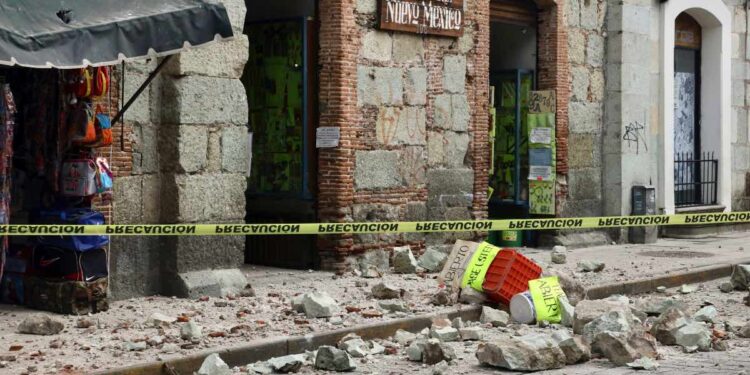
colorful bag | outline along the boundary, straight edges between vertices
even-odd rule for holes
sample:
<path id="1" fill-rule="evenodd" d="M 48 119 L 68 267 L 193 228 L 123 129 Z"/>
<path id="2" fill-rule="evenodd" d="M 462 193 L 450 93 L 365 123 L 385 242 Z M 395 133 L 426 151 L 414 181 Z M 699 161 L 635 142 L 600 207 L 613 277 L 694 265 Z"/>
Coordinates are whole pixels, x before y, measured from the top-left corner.
<path id="1" fill-rule="evenodd" d="M 107 291 L 108 287 L 108 278 L 101 278 L 93 282 L 77 281 L 65 281 L 53 280 L 37 277 L 26 277 L 24 288 L 26 305 L 34 309 L 44 310 L 64 314 L 83 315 L 105 311 L 109 308 Z"/>
<path id="2" fill-rule="evenodd" d="M 90 104 L 86 103 L 81 103 L 73 108 L 70 114 L 68 125 L 68 135 L 71 142 L 76 145 L 85 145 L 94 143 L 97 139 L 96 124 L 96 119 Z"/>
<path id="3" fill-rule="evenodd" d="M 107 94 L 109 89 L 110 83 L 110 75 L 108 67 L 97 67 L 95 70 L 95 76 L 92 95 L 94 97 L 101 97 Z"/>
<path id="4" fill-rule="evenodd" d="M 76 81 L 75 88 L 75 95 L 80 98 L 87 98 L 92 95 L 93 87 L 93 79 L 90 71 L 86 68 L 81 68 Z"/>
<path id="5" fill-rule="evenodd" d="M 109 191 L 113 188 L 113 176 L 107 161 L 106 158 L 98 157 L 96 160 L 97 172 L 97 176 L 96 180 L 97 184 L 97 193 L 103 193 Z"/>
<path id="6" fill-rule="evenodd" d="M 44 210 L 32 213 L 32 222 L 35 224 L 58 225 L 101 225 L 105 224 L 105 220 L 104 215 L 100 212 L 85 208 L 70 208 L 64 209 Z M 109 237 L 104 235 L 76 235 L 74 236 L 40 236 L 36 239 L 36 243 L 43 245 L 81 252 L 85 252 L 106 247 L 109 242 Z"/>
<path id="7" fill-rule="evenodd" d="M 95 162 L 89 159 L 76 159 L 63 162 L 62 167 L 62 192 L 64 196 L 75 197 L 85 197 L 97 194 L 97 184 L 96 180 L 97 174 L 97 168 Z"/>
<path id="8" fill-rule="evenodd" d="M 108 114 L 102 110 L 101 106 L 97 106 L 96 110 L 95 121 L 95 125 L 96 139 L 91 146 L 96 147 L 108 146 L 112 144 L 113 138 L 111 126 L 111 122 L 110 118 Z"/>

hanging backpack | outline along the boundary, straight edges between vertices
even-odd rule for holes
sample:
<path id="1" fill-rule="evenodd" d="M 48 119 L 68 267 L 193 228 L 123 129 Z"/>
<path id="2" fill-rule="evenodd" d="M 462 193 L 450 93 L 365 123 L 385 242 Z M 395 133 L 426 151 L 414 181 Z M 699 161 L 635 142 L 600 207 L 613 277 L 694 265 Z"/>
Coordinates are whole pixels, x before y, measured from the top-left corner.
<path id="1" fill-rule="evenodd" d="M 86 145 L 94 143 L 97 139 L 97 135 L 95 122 L 95 116 L 90 104 L 86 103 L 80 103 L 72 109 L 68 122 L 68 137 L 71 142 L 76 145 Z"/>
<path id="2" fill-rule="evenodd" d="M 94 75 L 94 79 L 92 93 L 92 97 L 103 97 L 108 93 L 110 84 L 110 75 L 109 68 L 105 67 L 96 67 Z"/>
<path id="3" fill-rule="evenodd" d="M 102 111 L 101 107 L 97 106 L 95 118 L 95 125 L 96 139 L 91 147 L 97 147 L 108 146 L 112 144 L 113 140 L 111 125 L 111 121 L 109 116 L 106 112 Z"/>
<path id="4" fill-rule="evenodd" d="M 81 68 L 79 74 L 75 87 L 75 95 L 80 98 L 89 98 L 92 94 L 93 88 L 93 84 L 94 84 L 91 72 L 86 68 Z"/>

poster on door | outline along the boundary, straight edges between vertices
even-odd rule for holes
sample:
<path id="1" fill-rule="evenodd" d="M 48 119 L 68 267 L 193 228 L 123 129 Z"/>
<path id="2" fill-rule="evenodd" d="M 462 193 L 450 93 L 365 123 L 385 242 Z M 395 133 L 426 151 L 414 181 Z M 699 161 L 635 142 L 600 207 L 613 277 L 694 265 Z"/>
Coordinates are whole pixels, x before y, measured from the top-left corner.
<path id="1" fill-rule="evenodd" d="M 528 120 L 529 144 L 528 154 L 529 166 L 529 214 L 544 215 L 555 215 L 555 207 L 556 148 L 555 135 L 555 91 L 532 91 L 530 95 Z"/>

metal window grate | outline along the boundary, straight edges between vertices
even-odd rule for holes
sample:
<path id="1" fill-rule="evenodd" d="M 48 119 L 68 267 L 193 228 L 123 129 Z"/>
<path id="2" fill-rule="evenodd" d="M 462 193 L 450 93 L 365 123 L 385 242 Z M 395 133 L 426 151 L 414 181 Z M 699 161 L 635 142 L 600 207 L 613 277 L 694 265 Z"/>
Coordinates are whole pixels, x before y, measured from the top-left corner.
<path id="1" fill-rule="evenodd" d="M 676 207 L 685 207 L 717 204 L 718 159 L 714 159 L 714 152 L 710 153 L 702 153 L 699 158 L 695 158 L 693 153 L 676 153 L 674 164 L 674 194 Z"/>

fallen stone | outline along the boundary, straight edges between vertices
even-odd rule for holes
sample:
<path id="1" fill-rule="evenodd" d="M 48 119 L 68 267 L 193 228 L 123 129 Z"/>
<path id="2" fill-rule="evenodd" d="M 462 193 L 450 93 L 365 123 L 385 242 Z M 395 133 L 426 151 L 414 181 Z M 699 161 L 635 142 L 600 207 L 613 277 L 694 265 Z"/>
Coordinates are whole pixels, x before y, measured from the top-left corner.
<path id="1" fill-rule="evenodd" d="M 246 284 L 244 288 L 243 289 L 239 291 L 239 296 L 242 297 L 255 297 L 256 295 L 254 288 L 250 284 Z"/>
<path id="2" fill-rule="evenodd" d="M 713 341 L 712 344 L 712 350 L 717 351 L 725 351 L 729 350 L 727 342 L 724 340 L 719 340 L 717 341 Z"/>
<path id="3" fill-rule="evenodd" d="M 459 302 L 466 304 L 475 304 L 480 305 L 486 302 L 487 298 L 485 294 L 475 290 L 470 287 L 462 288 L 459 294 Z"/>
<path id="4" fill-rule="evenodd" d="M 448 319 L 445 317 L 435 317 L 431 319 L 432 325 L 431 323 L 431 327 L 440 328 L 448 327 L 452 327 L 452 321 Z"/>
<path id="5" fill-rule="evenodd" d="M 572 329 L 574 323 L 575 309 L 570 303 L 567 296 L 561 296 L 558 300 L 558 304 L 560 308 L 561 312 L 561 320 L 560 324 L 566 327 L 571 327 Z"/>
<path id="6" fill-rule="evenodd" d="M 572 336 L 567 330 L 558 330 L 551 335 L 552 339 L 560 348 L 566 356 L 566 364 L 570 365 L 582 362 L 588 361 L 591 355 L 589 346 L 584 343 L 581 338 Z"/>
<path id="7" fill-rule="evenodd" d="M 433 367 L 432 371 L 432 375 L 444 375 L 448 373 L 449 367 L 448 363 L 445 361 L 441 361 Z"/>
<path id="8" fill-rule="evenodd" d="M 438 271 L 442 269 L 447 259 L 447 254 L 434 247 L 428 247 L 426 251 L 421 255 L 418 261 L 418 266 L 430 272 L 434 272 Z"/>
<path id="9" fill-rule="evenodd" d="M 660 297 L 639 302 L 636 306 L 639 310 L 645 313 L 650 316 L 658 316 L 666 311 L 671 308 L 675 308 L 684 311 L 686 310 L 686 306 L 683 302 L 673 299 L 665 297 Z"/>
<path id="10" fill-rule="evenodd" d="M 484 336 L 484 330 L 480 327 L 465 327 L 459 329 L 460 338 L 464 341 L 476 341 L 483 340 Z"/>
<path id="11" fill-rule="evenodd" d="M 650 371 L 656 370 L 659 366 L 658 362 L 651 358 L 647 357 L 642 357 L 632 362 L 627 363 L 626 365 L 631 368 L 639 370 L 643 370 Z"/>
<path id="12" fill-rule="evenodd" d="M 701 351 L 708 351 L 711 347 L 711 332 L 705 324 L 698 322 L 690 322 L 677 329 L 674 334 L 675 344 L 684 347 L 691 347 L 696 346 Z"/>
<path id="13" fill-rule="evenodd" d="M 298 313 L 304 313 L 304 295 L 300 294 L 301 295 L 293 296 L 291 299 L 291 304 L 292 310 L 293 310 Z"/>
<path id="14" fill-rule="evenodd" d="M 573 322 L 574 333 L 581 334 L 585 325 L 597 318 L 615 309 L 623 311 L 629 310 L 629 306 L 624 304 L 620 301 L 614 300 L 582 300 L 575 306 Z"/>
<path id="15" fill-rule="evenodd" d="M 353 371 L 356 367 L 356 363 L 348 353 L 342 350 L 340 350 L 331 346 L 321 346 L 317 351 L 315 358 L 314 365 L 317 369 L 340 372 Z"/>
<path id="16" fill-rule="evenodd" d="M 147 339 L 146 342 L 149 346 L 155 347 L 160 345 L 164 343 L 164 337 L 159 335 L 155 336 L 154 336 Z"/>
<path id="17" fill-rule="evenodd" d="M 401 297 L 401 290 L 398 288 L 389 284 L 383 283 L 382 282 L 373 286 L 371 290 L 373 297 L 377 299 L 397 299 Z"/>
<path id="18" fill-rule="evenodd" d="M 450 295 L 447 290 L 443 289 L 436 293 L 431 297 L 430 302 L 431 304 L 439 306 L 452 305 L 452 300 Z"/>
<path id="19" fill-rule="evenodd" d="M 406 350 L 407 356 L 410 361 L 421 362 L 423 356 L 425 341 L 414 341 L 408 346 Z"/>
<path id="20" fill-rule="evenodd" d="M 698 289 L 697 286 L 693 285 L 684 284 L 679 288 L 679 292 L 683 294 L 687 294 L 695 292 Z"/>
<path id="21" fill-rule="evenodd" d="M 483 364 L 515 371 L 540 371 L 565 367 L 567 359 L 565 354 L 550 336 L 539 334 L 532 334 L 523 336 L 501 339 L 486 343 L 480 343 L 476 353 L 478 361 Z"/>
<path id="22" fill-rule="evenodd" d="M 734 289 L 743 291 L 747 291 L 750 286 L 750 264 L 744 264 L 740 265 L 735 265 L 731 276 L 730 280 L 733 285 Z"/>
<path id="23" fill-rule="evenodd" d="M 265 375 L 272 374 L 274 373 L 274 369 L 266 362 L 259 362 L 248 366 L 248 375 L 257 374 Z"/>
<path id="24" fill-rule="evenodd" d="M 185 340 L 201 339 L 202 335 L 202 329 L 199 325 L 192 321 L 183 324 L 180 329 L 180 337 Z"/>
<path id="25" fill-rule="evenodd" d="M 176 344 L 170 343 L 169 343 L 162 345 L 161 352 L 167 354 L 172 354 L 177 352 L 180 350 L 180 346 Z"/>
<path id="26" fill-rule="evenodd" d="M 58 319 L 45 314 L 32 314 L 24 319 L 18 326 L 17 329 L 18 333 L 40 335 L 52 335 L 57 334 L 64 329 L 64 323 Z"/>
<path id="27" fill-rule="evenodd" d="M 433 365 L 442 361 L 451 361 L 456 358 L 455 353 L 452 348 L 435 339 L 429 339 L 424 343 L 422 355 L 422 362 L 429 365 Z"/>
<path id="28" fill-rule="evenodd" d="M 145 341 L 133 342 L 129 341 L 124 344 L 124 348 L 122 348 L 126 351 L 142 351 L 147 349 L 148 347 L 147 343 Z"/>
<path id="29" fill-rule="evenodd" d="M 584 300 L 586 296 L 586 292 L 583 286 L 572 274 L 559 270 L 545 270 L 544 276 L 557 276 L 560 285 L 572 306 L 576 306 L 579 302 Z"/>
<path id="30" fill-rule="evenodd" d="M 382 274 L 375 265 L 368 265 L 367 266 L 363 266 L 363 267 L 360 272 L 360 276 L 364 278 L 378 278 L 382 277 Z"/>
<path id="31" fill-rule="evenodd" d="M 746 338 L 750 338 L 750 323 L 746 324 L 737 330 L 737 334 L 739 337 Z"/>
<path id="32" fill-rule="evenodd" d="M 724 293 L 731 293 L 734 289 L 734 285 L 729 281 L 725 282 L 722 282 L 719 286 L 719 290 Z"/>
<path id="33" fill-rule="evenodd" d="M 155 312 L 148 317 L 146 321 L 146 325 L 154 327 L 167 327 L 178 320 L 176 317 L 171 317 L 158 312 Z"/>
<path id="34" fill-rule="evenodd" d="M 628 334 L 633 329 L 632 325 L 633 317 L 629 310 L 619 309 L 614 309 L 598 317 L 585 325 L 582 330 L 582 336 L 585 343 L 591 344 L 597 335 L 602 332 L 614 332 Z"/>
<path id="35" fill-rule="evenodd" d="M 504 311 L 495 309 L 487 306 L 482 306 L 482 312 L 480 318 L 480 323 L 487 323 L 492 324 L 493 327 L 505 327 L 509 323 L 510 317 L 508 313 Z"/>
<path id="36" fill-rule="evenodd" d="M 86 329 L 97 325 L 95 321 L 89 317 L 82 317 L 77 320 L 76 324 L 76 328 Z"/>
<path id="37" fill-rule="evenodd" d="M 371 348 L 365 341 L 360 338 L 356 338 L 344 342 L 340 342 L 338 348 L 345 351 L 353 357 L 358 358 L 364 357 L 370 354 Z"/>
<path id="38" fill-rule="evenodd" d="M 444 327 L 440 328 L 436 327 L 432 327 L 430 331 L 430 337 L 440 340 L 442 342 L 446 342 L 459 341 L 460 337 L 459 331 L 452 327 Z"/>
<path id="39" fill-rule="evenodd" d="M 689 318 L 681 309 L 675 308 L 670 308 L 660 315 L 651 327 L 650 332 L 659 342 L 665 345 L 676 345 L 675 336 L 676 330 L 690 322 Z"/>
<path id="40" fill-rule="evenodd" d="M 666 293 L 667 289 L 665 286 L 658 286 L 656 289 L 657 292 L 662 293 Z"/>
<path id="41" fill-rule="evenodd" d="M 311 292 L 303 295 L 303 306 L 304 312 L 308 318 L 324 318 L 331 317 L 338 305 L 336 301 L 329 295 L 325 292 Z"/>
<path id="42" fill-rule="evenodd" d="M 196 375 L 231 375 L 232 372 L 228 365 L 221 359 L 217 353 L 213 353 L 206 357 Z"/>
<path id="43" fill-rule="evenodd" d="M 58 349 L 62 347 L 64 345 L 65 341 L 66 340 L 58 339 L 54 339 L 56 340 L 52 340 L 49 344 L 49 347 L 54 349 Z"/>
<path id="44" fill-rule="evenodd" d="M 452 327 L 457 329 L 464 328 L 464 323 L 462 318 L 460 317 L 456 317 L 451 321 L 451 325 Z"/>
<path id="45" fill-rule="evenodd" d="M 638 336 L 631 333 L 613 332 L 600 332 L 594 339 L 591 350 L 602 355 L 615 365 L 622 366 L 644 356 L 656 356 L 656 343 L 647 339 Z"/>
<path id="46" fill-rule="evenodd" d="M 577 270 L 580 272 L 598 272 L 602 271 L 605 267 L 605 263 L 596 261 L 585 260 L 587 261 L 581 261 L 577 263 Z"/>
<path id="47" fill-rule="evenodd" d="M 718 316 L 718 312 L 716 308 L 712 305 L 708 305 L 703 307 L 693 314 L 692 319 L 696 321 L 709 323 L 713 323 Z"/>
<path id="48" fill-rule="evenodd" d="M 411 248 L 408 246 L 404 246 L 400 247 L 394 247 L 393 252 L 392 265 L 395 273 L 408 274 L 416 273 L 418 265 L 417 261 L 412 252 Z"/>
<path id="49" fill-rule="evenodd" d="M 278 357 L 272 358 L 266 361 L 269 367 L 276 373 L 291 373 L 298 372 L 304 363 L 305 361 L 305 356 L 298 354 L 294 355 L 289 355 Z"/>
<path id="50" fill-rule="evenodd" d="M 328 323 L 332 324 L 333 325 L 341 325 L 344 323 L 343 319 L 339 316 L 333 316 L 329 318 L 328 319 Z"/>
<path id="51" fill-rule="evenodd" d="M 566 262 L 566 258 L 567 252 L 565 247 L 563 246 L 554 246 L 551 252 L 551 262 L 555 264 L 565 264 Z"/>
<path id="52" fill-rule="evenodd" d="M 394 341 L 401 345 L 406 345 L 412 342 L 416 339 L 416 334 L 400 329 L 398 330 L 397 330 L 393 337 Z"/>
<path id="53" fill-rule="evenodd" d="M 390 312 L 410 312 L 411 310 L 406 305 L 403 301 L 397 300 L 388 300 L 384 301 L 379 301 L 378 303 L 380 308 Z"/>
<path id="54" fill-rule="evenodd" d="M 354 333 L 348 333 L 338 341 L 337 346 L 338 348 L 343 350 L 343 344 L 344 346 L 346 342 L 353 340 L 360 339 L 362 338 L 358 335 Z"/>

